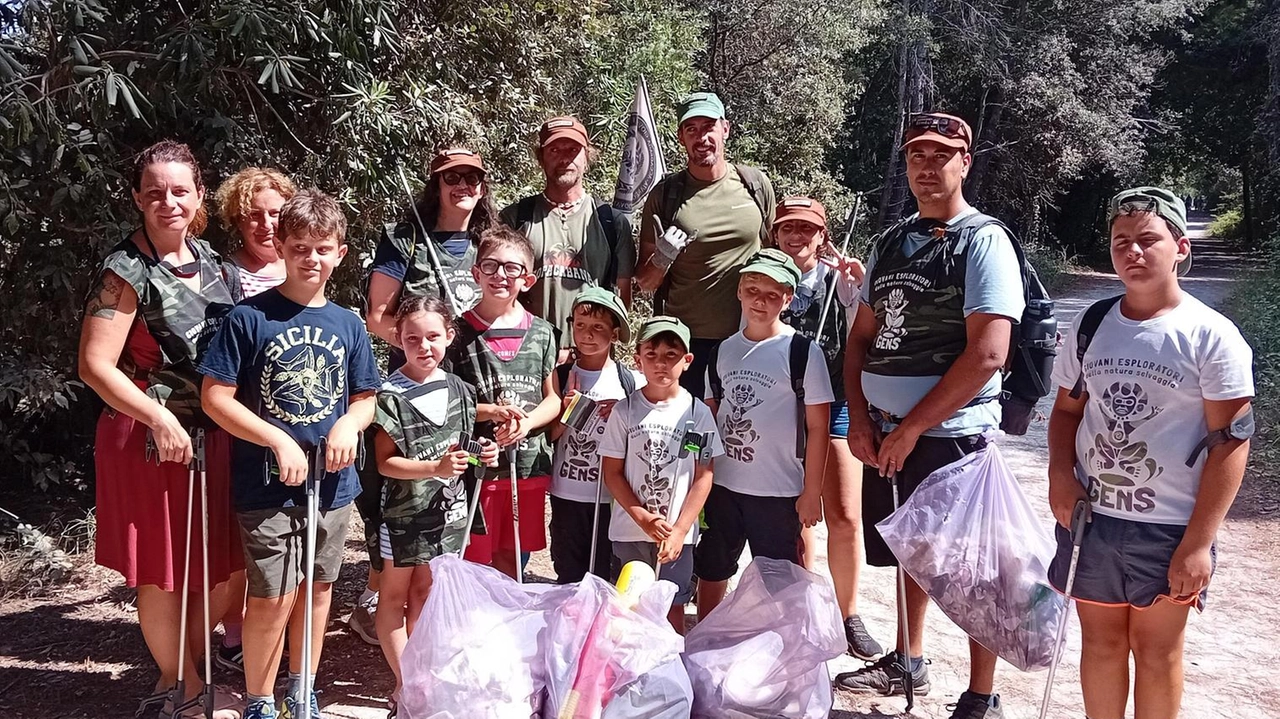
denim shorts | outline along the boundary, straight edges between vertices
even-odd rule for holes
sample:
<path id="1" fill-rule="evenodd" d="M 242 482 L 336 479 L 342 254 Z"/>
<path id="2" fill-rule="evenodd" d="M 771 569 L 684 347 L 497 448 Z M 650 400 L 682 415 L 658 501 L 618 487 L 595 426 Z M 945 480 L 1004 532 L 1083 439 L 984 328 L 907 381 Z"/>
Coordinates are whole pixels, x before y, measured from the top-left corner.
<path id="1" fill-rule="evenodd" d="M 849 427 L 849 418 L 848 405 L 847 401 L 842 401 L 833 402 L 830 406 L 830 429 L 829 433 L 831 437 L 840 438 L 847 438 Z"/>

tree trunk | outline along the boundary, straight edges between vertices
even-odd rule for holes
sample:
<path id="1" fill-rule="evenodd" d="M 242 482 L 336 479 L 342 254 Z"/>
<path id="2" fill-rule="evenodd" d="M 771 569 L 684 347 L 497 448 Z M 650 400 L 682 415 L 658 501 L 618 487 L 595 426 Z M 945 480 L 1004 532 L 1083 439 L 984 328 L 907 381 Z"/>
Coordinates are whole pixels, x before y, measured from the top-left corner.
<path id="1" fill-rule="evenodd" d="M 906 125 L 912 116 L 924 111 L 932 105 L 931 72 L 929 68 L 928 44 L 929 32 L 916 30 L 913 36 L 904 38 L 899 51 L 899 91 L 897 125 L 894 131 L 893 142 L 884 177 L 878 221 L 878 225 L 881 230 L 904 216 L 909 194 L 905 171 L 905 167 L 900 150 Z M 932 0 L 902 0 L 903 21 L 906 27 L 926 27 Z"/>
<path id="2" fill-rule="evenodd" d="M 1242 216 L 1244 247 L 1254 248 L 1252 200 L 1253 191 L 1250 162 L 1248 153 L 1245 153 L 1241 160 L 1242 194 Z"/>
<path id="3" fill-rule="evenodd" d="M 1001 86 L 995 85 L 984 90 L 983 101 L 978 118 L 978 126 L 975 130 L 973 163 L 965 185 L 965 196 L 973 203 L 979 200 L 994 154 L 992 150 L 996 145 L 1005 102 L 1005 95 Z"/>

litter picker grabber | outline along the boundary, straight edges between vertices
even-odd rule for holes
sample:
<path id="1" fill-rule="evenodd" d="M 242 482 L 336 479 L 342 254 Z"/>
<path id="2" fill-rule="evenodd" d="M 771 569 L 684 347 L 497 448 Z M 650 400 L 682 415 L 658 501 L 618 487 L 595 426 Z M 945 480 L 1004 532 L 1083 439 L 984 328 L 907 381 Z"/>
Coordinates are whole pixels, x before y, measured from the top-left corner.
<path id="1" fill-rule="evenodd" d="M 899 614 L 899 623 L 901 639 L 903 650 L 898 656 L 900 667 L 903 673 L 903 688 L 906 703 L 904 713 L 910 713 L 914 706 L 914 676 L 911 670 L 909 620 L 906 599 L 906 572 L 899 561 L 897 569 L 897 610 Z M 894 513 L 898 510 L 900 506 L 899 481 L 897 476 L 892 476 L 890 480 L 892 487 L 892 497 Z"/>
<path id="2" fill-rule="evenodd" d="M 862 195 L 858 194 L 855 200 L 855 204 L 847 219 L 847 227 L 840 252 L 841 257 L 847 256 L 848 249 L 860 212 L 862 200 Z M 820 316 L 814 340 L 821 346 L 824 328 L 837 294 L 834 283 L 831 290 L 824 299 L 824 304 Z"/>
<path id="3" fill-rule="evenodd" d="M 483 448 L 470 434 L 461 433 L 458 442 L 459 448 L 469 453 L 469 463 L 478 469 L 474 472 L 475 488 L 469 501 L 466 524 L 461 545 L 458 554 L 459 558 L 463 558 L 468 547 L 475 516 L 479 502 L 482 478 L 480 476 L 483 470 L 479 469 L 481 465 L 479 458 Z"/>
<path id="4" fill-rule="evenodd" d="M 311 697 L 314 689 L 312 669 L 313 661 L 313 633 L 314 615 L 313 606 L 315 575 L 315 561 L 319 515 L 319 486 L 326 475 L 326 440 L 322 436 L 316 445 L 306 481 L 306 492 L 307 510 L 304 545 L 305 566 L 304 583 L 304 635 L 302 644 L 300 701 L 301 705 L 301 719 L 311 719 Z"/>
<path id="5" fill-rule="evenodd" d="M 1071 515 L 1070 528 L 1072 543 L 1072 551 L 1064 590 L 1067 606 L 1058 629 L 1051 662 L 1046 679 L 1045 690 L 1039 714 L 1039 719 L 1046 719 L 1051 700 L 1053 684 L 1057 668 L 1063 651 L 1067 629 L 1070 619 L 1070 609 L 1075 576 L 1086 525 L 1092 522 L 1091 504 L 1083 499 L 1077 502 Z"/>
<path id="6" fill-rule="evenodd" d="M 507 453 L 510 471 L 512 506 L 512 514 L 514 538 L 514 545 L 516 568 L 516 579 L 519 584 L 524 584 L 524 572 L 520 536 L 519 514 L 517 480 L 517 446 L 513 444 L 508 448 Z"/>
<path id="7" fill-rule="evenodd" d="M 183 573 L 179 635 L 179 657 L 177 681 L 170 702 L 172 709 L 169 719 L 175 719 L 192 707 L 202 706 L 205 719 L 213 719 L 213 701 L 212 666 L 209 571 L 209 548 L 207 470 L 204 429 L 198 428 L 192 433 L 193 455 L 189 468 L 189 474 L 184 571 Z M 199 474 L 199 489 L 201 496 L 201 552 L 204 647 L 204 685 L 200 694 L 190 700 L 185 700 L 185 671 L 188 639 L 188 616 L 191 567 L 191 545 L 193 537 L 193 522 L 196 475 Z M 148 456 L 153 448 L 148 445 Z"/>
<path id="8" fill-rule="evenodd" d="M 459 305 L 443 271 L 443 267 L 438 255 L 433 241 L 430 236 L 430 232 L 419 213 L 408 179 L 402 166 L 399 170 L 402 185 L 419 227 L 422 231 L 425 245 L 428 250 L 429 258 L 435 271 L 441 291 L 455 318 L 460 318 L 465 308 Z"/>

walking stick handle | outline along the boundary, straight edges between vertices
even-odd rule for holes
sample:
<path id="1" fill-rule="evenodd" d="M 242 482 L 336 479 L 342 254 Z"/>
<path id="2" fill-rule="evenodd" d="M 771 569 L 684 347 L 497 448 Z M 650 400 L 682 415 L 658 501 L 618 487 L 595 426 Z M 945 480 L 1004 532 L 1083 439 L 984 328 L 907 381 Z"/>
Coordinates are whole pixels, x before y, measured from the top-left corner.
<path id="1" fill-rule="evenodd" d="M 1070 529 L 1073 545 L 1077 547 L 1081 546 L 1086 525 L 1092 522 L 1092 516 L 1091 503 L 1085 499 L 1077 500 L 1072 512 L 1070 524 Z"/>

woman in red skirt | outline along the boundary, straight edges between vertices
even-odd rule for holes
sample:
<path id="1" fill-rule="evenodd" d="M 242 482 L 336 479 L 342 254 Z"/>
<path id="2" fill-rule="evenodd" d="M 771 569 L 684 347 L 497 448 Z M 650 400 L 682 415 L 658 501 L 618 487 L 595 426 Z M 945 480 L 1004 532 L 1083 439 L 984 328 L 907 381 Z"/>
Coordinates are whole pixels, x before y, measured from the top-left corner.
<path id="1" fill-rule="evenodd" d="M 203 206 L 204 187 L 198 164 L 187 145 L 164 140 L 144 150 L 137 158 L 132 179 L 132 197 L 142 216 L 142 226 L 117 245 L 101 264 L 84 316 L 80 346 L 80 376 L 108 405 L 98 422 L 95 446 L 97 512 L 96 563 L 121 572 L 128 586 L 137 588 L 137 610 L 143 637 L 161 673 L 153 694 L 142 701 L 136 716 L 142 719 L 171 714 L 169 691 L 175 685 L 180 661 L 185 663 L 186 700 L 203 690 L 194 662 L 204 652 L 200 531 L 201 511 L 208 511 L 210 611 L 215 618 L 225 609 L 225 583 L 230 574 L 243 568 L 243 560 L 230 502 L 230 439 L 200 412 L 198 376 L 194 369 L 206 344 L 237 297 L 225 279 L 220 258 L 197 234 L 207 222 Z M 192 431 L 205 429 L 209 507 L 202 508 L 188 468 L 193 456 Z M 179 634 L 184 566 L 190 556 L 188 646 L 180 651 Z M 187 543 L 188 491 L 196 491 L 193 527 L 196 541 Z M 240 719 L 239 711 L 219 710 L 216 719 Z M 217 696 L 217 707 L 233 703 L 234 697 Z"/>

